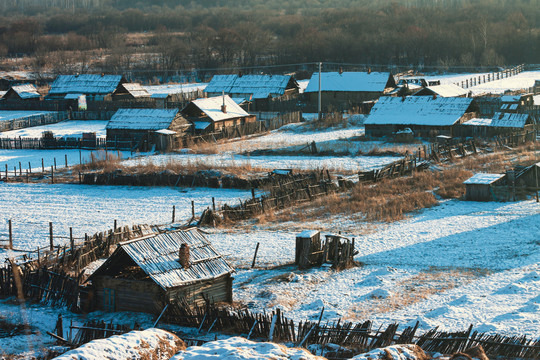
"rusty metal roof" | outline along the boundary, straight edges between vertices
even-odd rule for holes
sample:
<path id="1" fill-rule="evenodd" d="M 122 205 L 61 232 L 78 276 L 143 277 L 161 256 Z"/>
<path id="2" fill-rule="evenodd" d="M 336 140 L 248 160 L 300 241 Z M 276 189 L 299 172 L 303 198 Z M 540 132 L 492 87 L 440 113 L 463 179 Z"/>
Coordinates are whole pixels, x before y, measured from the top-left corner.
<path id="1" fill-rule="evenodd" d="M 197 228 L 181 230 L 154 235 L 121 243 L 113 254 L 91 277 L 105 273 L 109 267 L 122 252 L 126 253 L 152 280 L 165 290 L 219 277 L 234 272 L 234 270 L 221 255 L 215 250 L 211 244 Z M 190 250 L 190 266 L 185 270 L 180 263 L 178 253 L 182 244 L 188 245 Z"/>

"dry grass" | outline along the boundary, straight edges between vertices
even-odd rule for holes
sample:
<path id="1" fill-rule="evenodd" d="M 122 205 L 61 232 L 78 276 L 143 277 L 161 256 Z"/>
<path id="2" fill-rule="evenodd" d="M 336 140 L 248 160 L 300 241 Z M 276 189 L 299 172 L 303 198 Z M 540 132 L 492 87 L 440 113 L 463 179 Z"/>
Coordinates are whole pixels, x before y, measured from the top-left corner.
<path id="1" fill-rule="evenodd" d="M 342 112 L 330 112 L 323 115 L 321 121 L 316 120 L 309 122 L 309 127 L 313 129 L 325 129 L 335 127 L 343 127 L 347 126 L 348 122 L 347 118 L 344 118 Z"/>
<path id="2" fill-rule="evenodd" d="M 100 170 L 104 172 L 108 172 L 113 171 L 117 169 L 121 166 L 121 162 L 122 158 L 120 153 L 110 152 L 100 150 L 96 152 L 91 152 L 91 158 L 89 162 L 79 165 L 74 166 L 73 169 L 77 171 Z"/>
<path id="3" fill-rule="evenodd" d="M 368 299 L 360 305 L 356 305 L 349 309 L 347 316 L 348 320 L 363 320 L 372 318 L 376 314 L 385 313 L 405 308 L 416 303 L 427 299 L 436 294 L 441 293 L 466 284 L 480 277 L 488 275 L 489 271 L 482 269 L 446 268 L 430 268 L 402 281 L 398 282 L 393 289 L 393 292 L 386 298 L 378 298 Z"/>

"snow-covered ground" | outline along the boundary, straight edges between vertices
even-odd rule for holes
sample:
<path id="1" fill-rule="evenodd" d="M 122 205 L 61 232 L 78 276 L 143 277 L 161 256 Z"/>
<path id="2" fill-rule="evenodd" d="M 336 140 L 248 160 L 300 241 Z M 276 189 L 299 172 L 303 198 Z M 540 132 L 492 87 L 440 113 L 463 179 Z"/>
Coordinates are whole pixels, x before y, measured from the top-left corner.
<path id="1" fill-rule="evenodd" d="M 513 203 L 485 203 L 448 201 L 406 220 L 390 224 L 380 224 L 377 230 L 364 235 L 354 235 L 359 253 L 354 259 L 363 262 L 363 266 L 336 273 L 325 269 L 299 271 L 292 266 L 269 270 L 239 270 L 235 277 L 235 300 L 243 302 L 260 311 L 279 306 L 284 310 L 287 316 L 300 320 L 317 318 L 325 306 L 325 320 L 347 319 L 353 321 L 373 320 L 380 325 L 398 322 L 403 325 L 420 321 L 423 330 L 437 326 L 442 329 L 464 330 L 472 323 L 477 330 L 540 337 L 540 274 L 540 253 L 538 249 L 540 229 L 540 205 L 533 200 Z M 256 241 L 260 243 L 261 265 L 268 265 L 274 256 L 276 265 L 294 261 L 295 237 L 289 232 L 255 231 L 248 236 L 230 234 L 222 238 L 217 234 L 211 236 L 216 247 L 229 254 L 233 262 L 246 266 L 246 260 L 252 257 Z"/>
<path id="2" fill-rule="evenodd" d="M 7 110 L 1 110 L 0 113 L 0 122 L 2 121 L 6 121 L 34 116 L 46 114 L 52 112 L 46 111 L 33 111 L 13 110 L 15 111 Z"/>
<path id="3" fill-rule="evenodd" d="M 523 90 L 527 90 L 534 86 L 535 80 L 540 80 L 540 71 L 526 71 L 507 78 L 497 80 L 483 84 L 478 85 L 470 88 L 474 95 L 484 94 L 485 93 L 498 94 L 502 94 L 508 90 L 512 91 Z"/>
<path id="4" fill-rule="evenodd" d="M 208 84 L 206 83 L 190 83 L 186 84 L 176 84 L 154 85 L 143 85 L 143 88 L 146 89 L 148 93 L 152 96 L 163 97 L 168 94 L 177 94 L 186 93 L 199 90 L 204 90 Z"/>
<path id="5" fill-rule="evenodd" d="M 95 132 L 98 138 L 106 138 L 106 132 L 105 128 L 108 122 L 109 121 L 93 120 L 82 121 L 80 120 L 74 120 L 72 121 L 64 121 L 59 123 L 39 126 L 3 132 L 0 133 L 0 138 L 41 138 L 43 131 L 52 131 L 55 137 L 60 137 L 81 138 L 83 133 L 90 132 Z"/>
<path id="6" fill-rule="evenodd" d="M 39 246 L 48 245 L 48 223 L 53 222 L 55 236 L 62 236 L 56 242 L 61 244 L 68 243 L 69 227 L 73 228 L 74 236 L 80 238 L 85 233 L 92 234 L 96 232 L 111 229 L 116 218 L 118 226 L 136 224 L 166 224 L 172 220 L 172 206 L 176 205 L 176 221 L 185 222 L 191 218 L 191 201 L 195 201 L 195 210 L 198 215 L 207 207 L 212 205 L 212 196 L 218 205 L 223 202 L 233 202 L 240 198 L 251 197 L 251 191 L 218 189 L 149 187 L 99 186 L 88 185 L 0 183 L 0 238 L 7 239 L 7 220 L 12 218 L 14 243 L 15 248 L 32 250 Z M 7 253 L 0 251 L 0 258 L 4 258 Z"/>

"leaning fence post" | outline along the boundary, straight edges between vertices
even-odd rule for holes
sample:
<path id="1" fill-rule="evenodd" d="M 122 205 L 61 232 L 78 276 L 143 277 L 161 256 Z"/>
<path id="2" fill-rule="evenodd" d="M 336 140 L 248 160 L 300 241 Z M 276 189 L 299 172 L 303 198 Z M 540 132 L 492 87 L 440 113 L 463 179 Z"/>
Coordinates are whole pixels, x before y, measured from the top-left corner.
<path id="1" fill-rule="evenodd" d="M 49 234 L 50 246 L 50 250 L 53 251 L 54 244 L 53 241 L 53 223 L 51 222 L 49 222 Z"/>
<path id="2" fill-rule="evenodd" d="M 12 221 L 10 218 L 8 221 L 9 239 L 9 249 L 13 249 L 13 245 L 12 228 Z"/>
<path id="3" fill-rule="evenodd" d="M 71 252 L 73 255 L 74 249 L 74 244 L 73 231 L 72 227 L 69 228 L 70 234 L 70 242 Z"/>
<path id="4" fill-rule="evenodd" d="M 256 247 L 252 263 L 251 268 L 254 268 L 256 261 L 257 256 L 259 247 L 260 245 L 259 241 L 256 246 Z"/>

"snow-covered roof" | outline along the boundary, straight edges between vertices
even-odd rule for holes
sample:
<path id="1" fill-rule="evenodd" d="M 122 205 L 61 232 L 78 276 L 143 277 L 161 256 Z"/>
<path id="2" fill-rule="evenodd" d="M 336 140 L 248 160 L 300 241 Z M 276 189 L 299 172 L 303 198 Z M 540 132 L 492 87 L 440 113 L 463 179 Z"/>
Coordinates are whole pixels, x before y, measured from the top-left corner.
<path id="1" fill-rule="evenodd" d="M 65 95 L 64 99 L 70 100 L 74 99 L 78 99 L 82 94 L 76 93 L 70 93 Z"/>
<path id="2" fill-rule="evenodd" d="M 297 237 L 302 238 L 310 238 L 314 236 L 315 236 L 320 233 L 319 231 L 315 230 L 305 230 L 303 231 L 297 235 Z"/>
<path id="3" fill-rule="evenodd" d="M 534 95 L 533 98 L 533 104 L 536 105 L 540 105 L 540 94 L 536 95 Z"/>
<path id="4" fill-rule="evenodd" d="M 194 128 L 197 130 L 204 130 L 208 128 L 212 123 L 211 122 L 203 121 L 193 121 Z"/>
<path id="5" fill-rule="evenodd" d="M 373 107 L 370 114 L 363 124 L 370 125 L 416 125 L 439 126 L 450 126 L 456 123 L 466 112 L 473 100 L 472 98 L 451 97 L 451 98 L 438 97 L 434 99 L 432 96 L 410 96 L 405 98 L 395 97 L 381 97 Z"/>
<path id="6" fill-rule="evenodd" d="M 371 72 L 344 72 L 340 74 L 339 72 L 323 72 L 321 75 L 321 91 L 362 92 L 360 91 L 373 92 L 383 92 L 387 86 L 391 73 Z M 319 88 L 319 75 L 316 71 L 312 76 L 304 92 L 318 92 Z M 394 87 L 395 83 L 390 85 Z"/>
<path id="7" fill-rule="evenodd" d="M 500 174 L 482 173 L 478 173 L 473 176 L 465 181 L 464 180 L 464 184 L 470 184 L 487 185 L 491 184 L 499 180 L 505 176 L 505 174 Z"/>
<path id="8" fill-rule="evenodd" d="M 11 87 L 12 90 L 18 94 L 21 99 L 25 99 L 38 98 L 41 96 L 33 84 L 23 84 L 21 85 L 16 85 Z"/>
<path id="9" fill-rule="evenodd" d="M 251 98 L 256 99 L 267 98 L 272 95 L 277 96 L 284 94 L 290 81 L 293 80 L 296 87 L 298 85 L 290 75 L 215 75 L 210 82 L 204 91 L 208 93 L 220 93 L 224 92 L 227 94 L 245 94 L 250 96 L 245 98 L 249 100 Z"/>
<path id="10" fill-rule="evenodd" d="M 237 104 L 227 95 L 223 96 L 219 96 L 206 98 L 197 99 L 192 101 L 185 109 L 192 105 L 197 107 L 205 114 L 214 122 L 243 117 L 249 116 L 249 114 L 245 111 Z M 223 101 L 226 106 L 226 112 L 221 111 Z"/>
<path id="11" fill-rule="evenodd" d="M 489 126 L 491 125 L 492 119 L 490 118 L 474 118 L 462 123 L 462 125 L 473 126 Z"/>
<path id="12" fill-rule="evenodd" d="M 135 98 L 149 97 L 150 95 L 145 88 L 143 88 L 141 84 L 137 83 L 125 83 L 121 85 Z"/>
<path id="13" fill-rule="evenodd" d="M 173 135 L 177 133 L 177 132 L 172 130 L 166 129 L 159 129 L 161 130 L 156 130 L 155 133 L 157 133 L 165 135 Z"/>
<path id="14" fill-rule="evenodd" d="M 437 85 L 431 86 L 426 87 L 426 89 L 433 93 L 443 97 L 454 97 L 463 96 L 467 94 L 467 91 L 459 86 L 458 86 L 454 84 L 445 84 L 441 85 Z"/>
<path id="15" fill-rule="evenodd" d="M 506 103 L 510 103 L 519 102 L 521 99 L 522 95 L 503 95 L 505 96 L 501 96 L 501 102 Z"/>
<path id="16" fill-rule="evenodd" d="M 84 74 L 82 75 L 59 75 L 51 85 L 49 95 L 60 94 L 78 93 L 83 94 L 108 94 L 114 92 L 114 91 L 122 81 L 122 75 L 104 75 Z"/>
<path id="17" fill-rule="evenodd" d="M 152 98 L 159 98 L 163 99 L 168 97 L 170 95 L 187 93 L 199 90 L 204 90 L 208 84 L 206 83 L 189 83 L 185 84 L 176 84 L 154 85 L 146 85 L 142 87 L 149 93 Z"/>
<path id="18" fill-rule="evenodd" d="M 529 120 L 530 115 L 526 114 L 508 113 L 502 113 L 496 112 L 492 118 L 491 126 L 496 127 L 522 128 L 526 125 L 528 118 Z"/>
<path id="19" fill-rule="evenodd" d="M 114 264 L 116 258 L 124 252 L 155 282 L 164 290 L 205 280 L 210 280 L 235 271 L 213 247 L 210 243 L 198 229 L 194 228 L 186 230 L 180 230 L 128 241 L 119 244 L 117 249 L 103 265 L 92 274 L 90 278 L 106 274 L 110 266 Z M 179 250 L 182 244 L 189 245 L 189 259 L 190 265 L 187 269 L 183 268 L 179 261 Z"/>
<path id="20" fill-rule="evenodd" d="M 143 130 L 159 130 L 168 128 L 177 115 L 178 111 L 177 109 L 119 109 L 112 117 L 105 129 L 120 129 Z"/>
<path id="21" fill-rule="evenodd" d="M 0 98 L 4 96 L 7 92 L 8 91 L 0 91 Z"/>

